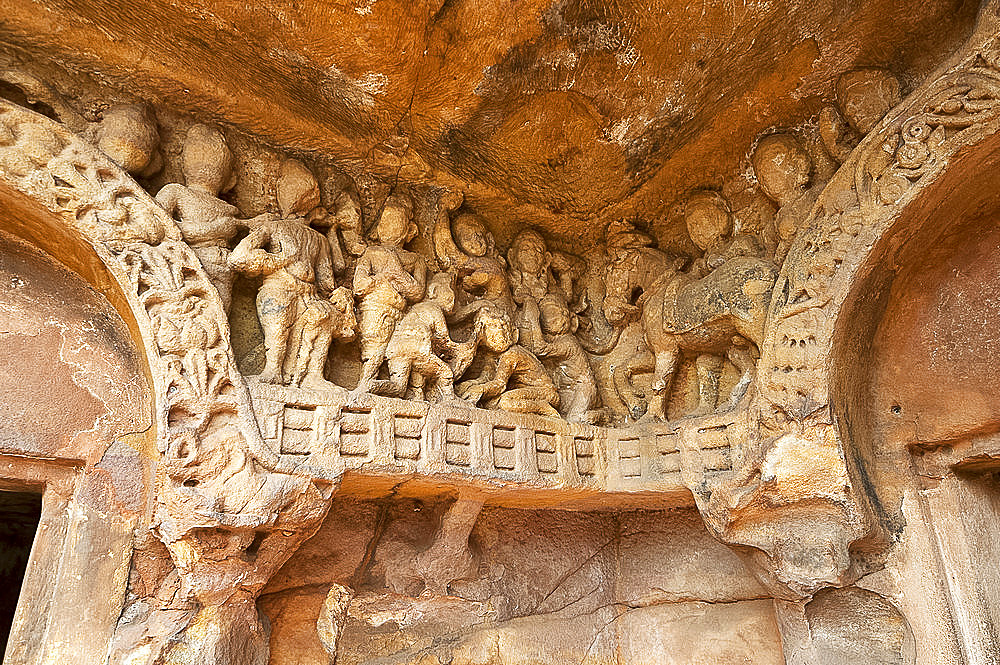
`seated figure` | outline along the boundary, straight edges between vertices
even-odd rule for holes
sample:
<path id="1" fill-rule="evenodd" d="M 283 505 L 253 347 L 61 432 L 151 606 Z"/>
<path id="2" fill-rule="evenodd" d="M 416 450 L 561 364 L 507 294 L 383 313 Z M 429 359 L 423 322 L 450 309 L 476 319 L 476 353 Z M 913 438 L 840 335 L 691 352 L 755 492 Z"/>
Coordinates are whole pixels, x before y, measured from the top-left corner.
<path id="1" fill-rule="evenodd" d="M 549 293 L 537 303 L 530 301 L 525 306 L 526 317 L 529 322 L 530 335 L 524 341 L 526 347 L 538 356 L 550 362 L 556 387 L 560 397 L 560 412 L 569 422 L 594 422 L 598 413 L 592 410 L 597 397 L 597 384 L 589 359 L 580 342 L 574 335 L 575 319 L 562 297 Z"/>
<path id="2" fill-rule="evenodd" d="M 558 418 L 559 395 L 551 378 L 540 361 L 528 350 L 518 344 L 518 333 L 509 316 L 494 308 L 482 308 L 476 315 L 476 325 L 480 332 L 474 337 L 488 350 L 498 354 L 495 370 L 476 379 L 462 383 L 459 387 L 459 396 L 475 404 L 485 399 L 495 399 L 495 407 L 512 412 L 534 414 Z"/>
<path id="3" fill-rule="evenodd" d="M 445 400 L 454 398 L 454 377 L 464 371 L 471 361 L 478 339 L 477 330 L 469 341 L 461 344 L 451 340 L 445 317 L 455 306 L 454 277 L 448 273 L 436 273 L 428 284 L 426 299 L 413 305 L 396 325 L 385 351 L 390 379 L 372 381 L 371 393 L 403 398 L 409 385 L 414 388 L 418 399 L 425 399 L 428 381 L 435 386 Z M 442 354 L 451 359 L 450 364 L 436 354 Z"/>

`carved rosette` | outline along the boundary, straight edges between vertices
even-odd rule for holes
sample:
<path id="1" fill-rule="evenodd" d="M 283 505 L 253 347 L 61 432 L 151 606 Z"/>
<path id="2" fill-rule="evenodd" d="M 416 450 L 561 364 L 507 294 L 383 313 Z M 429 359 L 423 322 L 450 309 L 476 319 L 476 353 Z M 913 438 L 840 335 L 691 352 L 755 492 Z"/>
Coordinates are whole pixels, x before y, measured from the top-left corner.
<path id="1" fill-rule="evenodd" d="M 132 644 L 119 644 L 115 651 L 130 662 L 159 662 L 169 650 L 173 662 L 266 662 L 267 642 L 252 601 L 271 575 L 318 526 L 328 507 L 333 484 L 282 467 L 277 453 L 266 447 L 260 435 L 245 383 L 238 371 L 229 344 L 229 328 L 219 297 L 173 221 L 122 169 L 56 122 L 0 100 L 0 181 L 44 206 L 93 249 L 128 302 L 141 337 L 155 392 L 155 430 L 160 457 L 156 467 L 155 505 L 149 526 L 167 547 L 180 576 L 181 590 L 165 607 L 151 609 L 148 618 L 162 610 L 171 620 L 147 621 L 148 630 L 130 630 Z M 237 630 L 248 633 L 242 643 L 247 657 L 217 652 L 225 644 L 232 648 Z M 203 633 L 210 625 L 219 639 Z"/>

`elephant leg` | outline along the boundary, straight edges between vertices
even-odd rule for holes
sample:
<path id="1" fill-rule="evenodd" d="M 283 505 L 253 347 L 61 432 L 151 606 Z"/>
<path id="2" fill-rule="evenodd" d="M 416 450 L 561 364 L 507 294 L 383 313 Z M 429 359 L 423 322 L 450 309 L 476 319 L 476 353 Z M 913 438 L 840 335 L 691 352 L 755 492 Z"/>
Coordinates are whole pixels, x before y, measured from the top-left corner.
<path id="1" fill-rule="evenodd" d="M 701 354 L 696 361 L 696 368 L 698 381 L 699 403 L 693 415 L 703 416 L 714 412 L 718 404 L 720 379 L 722 371 L 722 358 L 714 354 Z"/>
<path id="2" fill-rule="evenodd" d="M 648 415 L 655 419 L 667 420 L 667 409 L 672 381 L 676 370 L 679 357 L 679 350 L 676 346 L 667 350 L 661 350 L 655 354 L 655 362 L 652 389 L 653 394 L 650 398 Z"/>

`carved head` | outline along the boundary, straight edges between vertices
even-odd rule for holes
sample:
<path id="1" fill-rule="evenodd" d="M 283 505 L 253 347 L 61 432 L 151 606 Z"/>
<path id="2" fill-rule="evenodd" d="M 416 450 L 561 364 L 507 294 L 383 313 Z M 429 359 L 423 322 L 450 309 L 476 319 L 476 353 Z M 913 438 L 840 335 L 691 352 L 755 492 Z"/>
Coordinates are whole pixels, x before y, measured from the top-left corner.
<path id="1" fill-rule="evenodd" d="M 882 69 L 860 69 L 845 73 L 838 80 L 836 90 L 838 104 L 852 127 L 863 135 L 868 133 L 885 115 L 888 111 L 900 103 L 901 99 L 900 81 L 891 73 Z"/>
<path id="2" fill-rule="evenodd" d="M 481 331 L 481 338 L 483 345 L 493 352 L 500 353 L 504 352 L 518 341 L 518 332 L 511 320 L 510 316 L 493 306 L 486 306 L 478 311 L 475 318 L 475 327 Z"/>
<path id="3" fill-rule="evenodd" d="M 156 120 L 151 110 L 142 104 L 112 106 L 105 112 L 97 132 L 98 148 L 125 170 L 136 175 L 148 176 L 158 171 L 162 164 L 162 159 L 158 151 L 160 140 Z"/>
<path id="4" fill-rule="evenodd" d="M 510 264 L 513 269 L 526 274 L 540 275 L 546 271 L 551 263 L 552 256 L 543 237 L 536 231 L 532 229 L 524 229 L 513 240 L 507 255 Z"/>
<path id="5" fill-rule="evenodd" d="M 187 134 L 182 154 L 182 168 L 186 183 L 190 187 L 204 190 L 214 196 L 233 187 L 235 183 L 233 168 L 233 155 L 222 134 L 218 129 L 201 124 L 196 124 L 190 128 Z"/>
<path id="6" fill-rule="evenodd" d="M 540 323 L 543 331 L 551 335 L 560 335 L 573 332 L 575 319 L 561 295 L 553 294 L 547 294 L 538 301 L 540 317 Z"/>
<path id="7" fill-rule="evenodd" d="M 727 202 L 718 193 L 710 191 L 702 191 L 694 194 L 688 199 L 685 209 L 685 219 L 688 232 L 691 239 L 701 250 L 705 250 L 721 239 L 728 236 L 732 230 L 732 216 Z"/>
<path id="8" fill-rule="evenodd" d="M 780 205 L 791 202 L 801 194 L 810 181 L 812 166 L 811 160 L 807 152 L 790 133 L 778 133 L 766 136 L 759 140 L 753 152 L 751 159 L 758 182 L 766 194 Z"/>
<path id="9" fill-rule="evenodd" d="M 277 196 L 279 208 L 284 218 L 304 216 L 320 204 L 320 192 L 318 184 L 312 173 L 301 161 L 290 159 L 282 163 L 277 184 Z"/>
<path id="10" fill-rule="evenodd" d="M 462 214 L 453 222 L 453 234 L 457 245 L 466 255 L 480 257 L 487 255 L 494 247 L 493 238 L 479 217 L 473 214 Z"/>
<path id="11" fill-rule="evenodd" d="M 456 297 L 454 285 L 455 279 L 454 273 L 440 272 L 434 274 L 428 284 L 427 289 L 427 299 L 437 302 L 445 313 L 449 313 L 454 309 Z"/>
<path id="12" fill-rule="evenodd" d="M 650 235 L 637 229 L 631 221 L 626 219 L 619 219 L 611 222 L 605 230 L 605 243 L 609 256 L 613 262 L 626 256 L 631 250 L 653 246 L 655 242 L 654 238 Z"/>
<path id="13" fill-rule="evenodd" d="M 387 198 L 377 224 L 374 236 L 376 241 L 386 245 L 400 247 L 406 244 L 416 236 L 418 229 L 412 218 L 413 203 L 409 196 L 403 193 L 394 193 Z"/>

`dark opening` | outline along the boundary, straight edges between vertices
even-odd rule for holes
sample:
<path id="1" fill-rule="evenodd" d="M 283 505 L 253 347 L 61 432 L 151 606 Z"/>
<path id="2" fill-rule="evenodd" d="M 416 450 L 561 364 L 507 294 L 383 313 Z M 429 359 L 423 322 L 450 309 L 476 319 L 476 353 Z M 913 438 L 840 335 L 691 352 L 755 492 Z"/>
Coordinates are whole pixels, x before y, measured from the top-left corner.
<path id="1" fill-rule="evenodd" d="M 26 492 L 0 491 L 0 658 L 5 651 L 11 628 L 30 552 L 41 514 L 41 494 Z"/>

